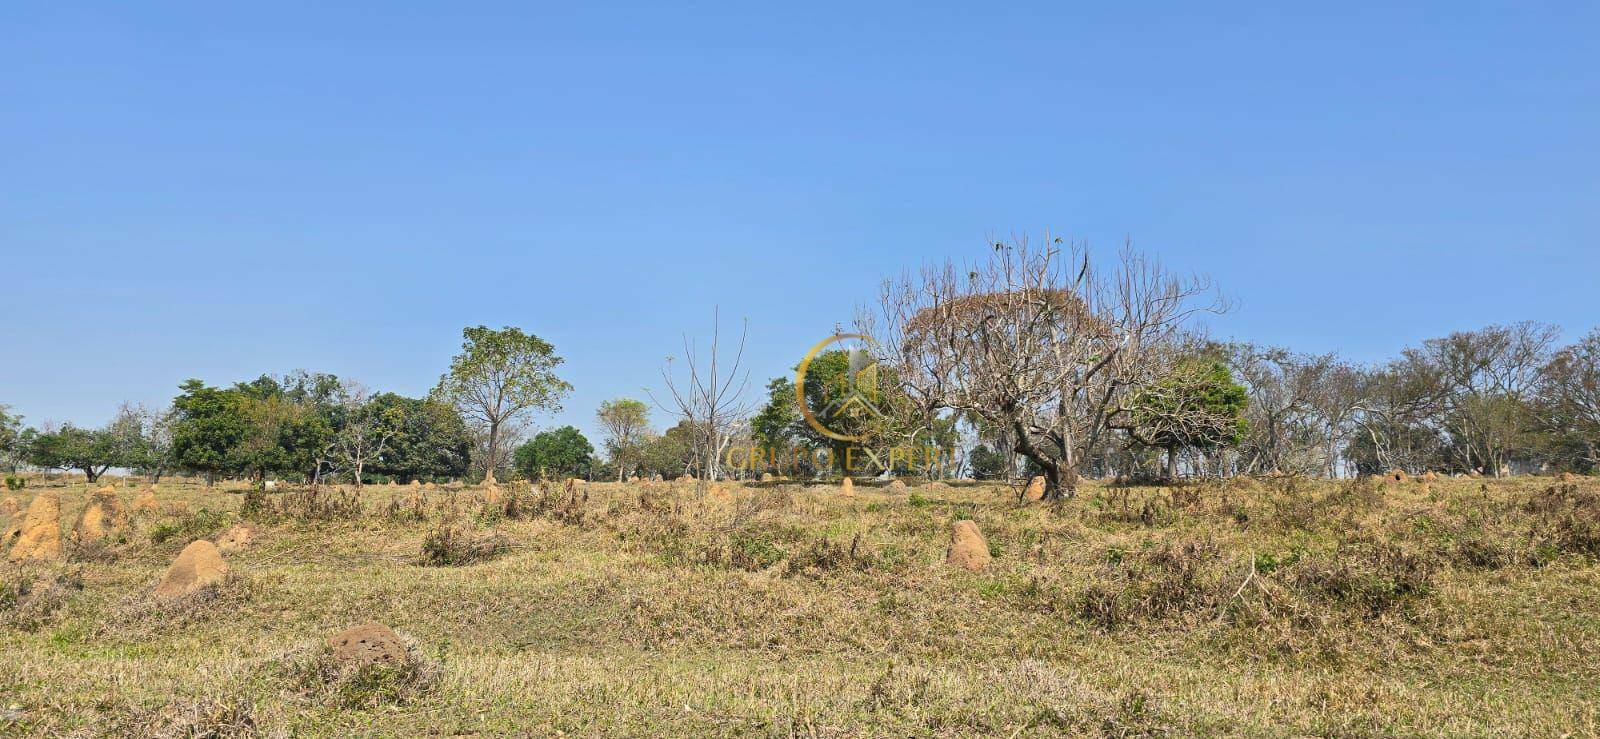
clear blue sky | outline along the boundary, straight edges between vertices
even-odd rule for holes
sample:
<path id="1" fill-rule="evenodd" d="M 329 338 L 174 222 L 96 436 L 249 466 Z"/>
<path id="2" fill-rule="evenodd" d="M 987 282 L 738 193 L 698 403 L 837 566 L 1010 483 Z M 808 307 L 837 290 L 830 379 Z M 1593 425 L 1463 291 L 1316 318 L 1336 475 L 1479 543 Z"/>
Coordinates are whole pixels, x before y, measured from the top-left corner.
<path id="1" fill-rule="evenodd" d="M 1518 318 L 1560 323 L 1571 338 L 1600 322 L 1600 7 L 1593 3 L 1341 3 L 1319 7 L 1113 3 L 697 4 L 392 4 L 266 3 L 250 11 L 212 3 L 110 4 L 7 2 L 0 21 L 0 397 L 30 421 L 104 422 L 121 400 L 165 403 L 188 376 L 220 384 L 303 367 L 358 378 L 374 388 L 422 395 L 458 347 L 463 325 L 517 325 L 555 343 L 576 390 L 557 419 L 588 429 L 597 402 L 657 384 L 661 357 L 677 351 L 680 332 L 708 329 L 712 306 L 751 322 L 750 364 L 758 381 L 781 373 L 871 294 L 881 276 L 934 258 L 979 255 L 988 236 L 1053 228 L 1111 253 L 1125 235 L 1174 266 L 1207 271 L 1239 304 L 1215 333 L 1374 361 L 1426 337 Z"/>

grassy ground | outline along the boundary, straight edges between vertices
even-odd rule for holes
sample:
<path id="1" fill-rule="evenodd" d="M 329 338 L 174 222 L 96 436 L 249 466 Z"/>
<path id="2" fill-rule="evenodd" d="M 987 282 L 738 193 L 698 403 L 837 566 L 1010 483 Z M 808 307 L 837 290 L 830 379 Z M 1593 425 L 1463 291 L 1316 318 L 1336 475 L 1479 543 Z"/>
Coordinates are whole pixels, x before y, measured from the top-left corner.
<path id="1" fill-rule="evenodd" d="M 898 495 L 861 485 L 850 500 L 831 487 L 776 484 L 702 492 L 686 485 L 585 485 L 574 492 L 515 489 L 490 506 L 479 492 L 374 488 L 356 494 L 247 496 L 218 489 L 163 485 L 157 495 L 189 509 L 139 517 L 114 545 L 76 550 L 65 563 L 0 568 L 0 734 L 551 735 L 1033 736 L 1038 735 L 1594 735 L 1600 732 L 1600 483 L 1460 480 L 1393 485 L 1268 480 L 1174 489 L 1091 487 L 1061 506 L 1019 504 L 1009 487 L 933 486 Z M 235 575 L 219 587 L 175 605 L 146 596 L 181 547 L 244 520 L 258 529 L 253 544 L 227 556 Z M 331 633 L 367 621 L 385 622 L 415 642 L 415 671 L 333 676 L 306 667 Z M 950 525 L 962 517 L 976 520 L 997 557 L 988 571 L 972 574 L 943 566 Z M 81 485 L 59 489 L 70 522 L 88 495 Z"/>

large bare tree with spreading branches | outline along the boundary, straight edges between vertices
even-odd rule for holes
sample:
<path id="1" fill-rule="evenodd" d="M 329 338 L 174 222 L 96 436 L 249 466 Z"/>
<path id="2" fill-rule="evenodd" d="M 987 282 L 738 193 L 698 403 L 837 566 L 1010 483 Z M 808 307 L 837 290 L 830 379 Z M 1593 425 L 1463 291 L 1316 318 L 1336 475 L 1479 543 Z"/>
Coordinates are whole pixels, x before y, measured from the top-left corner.
<path id="1" fill-rule="evenodd" d="M 1211 289 L 1202 278 L 1176 276 L 1126 246 L 1109 269 L 1095 264 L 1085 246 L 1046 236 L 1043 247 L 1023 238 L 993 244 L 987 259 L 965 267 L 949 262 L 884 282 L 877 305 L 864 307 L 856 319 L 861 332 L 874 337 L 877 350 L 918 404 L 976 416 L 992 425 L 1009 429 L 1015 450 L 1043 471 L 1049 499 L 1074 496 L 1085 459 L 1124 416 L 1139 391 L 1166 375 L 1173 351 L 1165 351 L 1181 339 L 1196 313 L 1223 310 L 1222 299 L 1201 300 Z"/>

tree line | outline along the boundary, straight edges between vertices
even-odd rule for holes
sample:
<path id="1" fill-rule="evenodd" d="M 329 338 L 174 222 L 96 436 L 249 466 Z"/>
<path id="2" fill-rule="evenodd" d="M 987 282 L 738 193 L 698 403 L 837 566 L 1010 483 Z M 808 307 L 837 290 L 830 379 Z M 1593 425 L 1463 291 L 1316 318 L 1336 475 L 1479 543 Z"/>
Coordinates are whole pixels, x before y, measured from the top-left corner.
<path id="1" fill-rule="evenodd" d="M 683 353 L 663 363 L 663 392 L 650 398 L 676 422 L 661 432 L 652 425 L 650 404 L 630 397 L 605 401 L 596 411 L 600 450 L 572 426 L 526 433 L 533 416 L 558 412 L 572 386 L 557 374 L 562 360 L 550 343 L 516 328 L 464 328 L 462 348 L 425 398 L 377 392 L 329 374 L 301 371 L 218 387 L 189 379 L 167 409 L 124 406 L 104 428 L 29 427 L 0 405 L 0 466 L 82 471 L 91 481 L 115 467 L 157 477 L 174 472 L 217 477 L 340 481 L 532 478 L 743 477 L 770 471 L 801 477 L 839 475 L 849 447 L 883 452 L 882 474 L 991 479 L 1045 477 L 1049 497 L 1072 495 L 1082 477 L 1266 474 L 1349 476 L 1398 470 L 1496 476 L 1600 469 L 1600 328 L 1563 347 L 1557 327 L 1534 322 L 1495 325 L 1427 340 L 1384 363 L 1358 364 L 1327 354 L 1209 339 L 1197 327 L 1199 317 L 1229 309 L 1206 279 L 1176 275 L 1131 248 L 1098 262 L 1080 245 L 1050 238 L 994 243 L 979 261 L 936 265 L 884 281 L 878 296 L 857 310 L 856 331 L 869 337 L 873 411 L 828 419 L 852 438 L 851 442 L 821 433 L 802 417 L 799 401 L 821 408 L 841 382 L 869 377 L 845 349 L 812 356 L 803 389 L 786 373 L 751 397 L 742 330 L 737 343 L 723 341 L 719 320 L 704 344 L 685 336 Z M 919 458 L 888 453 L 900 447 L 929 447 L 950 453 Z M 735 466 L 730 451 L 761 449 Z"/>

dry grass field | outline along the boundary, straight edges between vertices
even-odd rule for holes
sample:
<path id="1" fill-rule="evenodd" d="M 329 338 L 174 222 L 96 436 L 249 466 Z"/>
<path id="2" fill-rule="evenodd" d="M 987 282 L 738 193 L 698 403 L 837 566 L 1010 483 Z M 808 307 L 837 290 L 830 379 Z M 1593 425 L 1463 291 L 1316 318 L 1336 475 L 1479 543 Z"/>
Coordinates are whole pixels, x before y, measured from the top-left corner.
<path id="1" fill-rule="evenodd" d="M 849 498 L 833 486 L 778 483 L 698 489 L 688 484 L 505 486 L 493 497 L 482 491 L 375 487 L 356 492 L 254 494 L 165 483 L 156 492 L 162 510 L 138 515 L 102 543 L 66 546 L 61 560 L 0 568 L 0 735 L 300 736 L 617 735 L 747 736 L 1597 735 L 1600 725 L 1600 481 L 1528 478 L 1400 483 L 1250 480 L 1176 488 L 1092 486 L 1061 506 L 1018 503 L 1015 490 L 999 485 L 913 486 L 904 494 L 860 483 Z M 222 582 L 176 601 L 150 595 L 175 555 L 194 539 L 213 538 L 241 523 L 253 530 L 250 542 L 224 551 L 230 572 Z M 350 669 L 329 660 L 328 637 L 366 621 L 390 625 L 412 644 L 401 662 Z M 975 520 L 995 558 L 981 573 L 946 566 L 953 522 Z M 24 508 L 36 493 L 59 493 L 67 533 L 91 490 L 37 483 L 14 494 Z M 138 487 L 121 487 L 117 495 L 131 509 Z"/>

